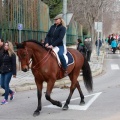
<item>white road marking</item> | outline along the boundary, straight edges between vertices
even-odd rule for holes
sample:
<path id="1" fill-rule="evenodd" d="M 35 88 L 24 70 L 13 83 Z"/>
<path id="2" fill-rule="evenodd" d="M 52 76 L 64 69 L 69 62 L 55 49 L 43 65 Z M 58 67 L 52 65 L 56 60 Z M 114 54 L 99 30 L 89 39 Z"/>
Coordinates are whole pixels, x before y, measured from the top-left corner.
<path id="1" fill-rule="evenodd" d="M 74 110 L 87 110 L 90 106 L 99 96 L 102 92 L 98 92 L 100 93 L 97 93 L 85 96 L 85 97 L 89 97 L 94 96 L 88 101 L 89 102 L 84 105 L 69 105 L 69 109 Z M 48 105 L 43 107 L 53 108 L 62 109 L 58 107 L 53 105 Z M 81 98 L 79 97 L 77 98 L 71 99 L 71 101 L 73 101 Z M 62 103 L 65 103 L 65 101 L 62 101 Z"/>
<path id="2" fill-rule="evenodd" d="M 119 64 L 111 64 L 111 69 L 114 70 L 119 70 L 120 69 L 118 65 Z"/>

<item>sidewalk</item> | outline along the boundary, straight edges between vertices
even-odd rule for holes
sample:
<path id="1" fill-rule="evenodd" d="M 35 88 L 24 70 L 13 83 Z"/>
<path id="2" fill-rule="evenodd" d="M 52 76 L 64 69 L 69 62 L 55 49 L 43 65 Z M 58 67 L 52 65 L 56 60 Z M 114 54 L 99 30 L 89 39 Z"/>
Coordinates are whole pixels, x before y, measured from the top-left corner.
<path id="1" fill-rule="evenodd" d="M 20 71 L 17 72 L 17 76 L 16 78 L 12 78 L 10 85 L 11 89 L 17 92 L 22 91 L 31 90 L 36 89 L 36 87 L 33 75 L 32 75 L 31 71 L 28 71 L 27 73 Z M 93 77 L 98 75 L 102 73 L 103 67 L 104 54 L 102 50 L 98 59 L 97 58 L 96 53 L 94 50 L 91 57 L 91 62 L 89 62 L 91 68 L 92 74 Z M 55 86 L 56 87 L 61 87 L 68 83 L 70 83 L 70 81 L 68 77 L 66 77 L 58 81 L 56 81 Z M 84 79 L 82 77 L 81 75 L 80 75 L 78 79 L 79 81 Z M 4 90 L 2 89 L 0 89 L 0 94 L 4 93 Z M 43 86 L 46 87 L 46 83 L 45 82 Z"/>

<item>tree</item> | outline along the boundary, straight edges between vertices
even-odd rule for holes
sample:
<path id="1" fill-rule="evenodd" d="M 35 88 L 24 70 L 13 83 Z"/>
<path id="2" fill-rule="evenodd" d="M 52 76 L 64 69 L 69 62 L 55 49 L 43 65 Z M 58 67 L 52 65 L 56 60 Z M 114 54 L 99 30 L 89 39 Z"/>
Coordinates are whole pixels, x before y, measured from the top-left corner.
<path id="1" fill-rule="evenodd" d="M 62 13 L 62 0 L 40 0 L 42 1 L 48 5 L 49 6 L 49 10 L 50 18 L 54 18 L 57 14 Z"/>
<path id="2" fill-rule="evenodd" d="M 106 14 L 109 10 L 113 10 L 110 8 L 113 8 L 113 3 L 114 5 L 115 0 L 70 0 L 68 5 L 68 7 L 69 5 L 68 10 L 74 13 L 74 19 L 80 23 L 84 26 L 89 30 L 90 30 L 92 36 L 92 40 L 95 40 L 95 37 L 94 22 L 103 22 L 103 20 L 106 25 L 107 20 L 106 23 L 103 18 L 104 16 L 105 18 L 105 12 Z M 110 21 L 109 23 L 111 23 Z"/>

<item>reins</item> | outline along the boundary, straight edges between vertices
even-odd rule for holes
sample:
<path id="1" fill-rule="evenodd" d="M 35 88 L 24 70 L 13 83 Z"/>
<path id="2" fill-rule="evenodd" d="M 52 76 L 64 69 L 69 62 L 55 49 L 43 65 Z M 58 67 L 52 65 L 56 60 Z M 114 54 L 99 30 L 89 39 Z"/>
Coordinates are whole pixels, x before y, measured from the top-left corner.
<path id="1" fill-rule="evenodd" d="M 49 49 L 46 55 L 37 63 L 32 68 L 35 69 L 41 63 L 42 63 L 41 66 L 46 63 L 47 60 L 48 60 L 51 54 L 50 53 L 52 49 Z M 32 59 L 31 60 L 30 59 L 28 64 L 28 69 L 30 64 L 31 64 L 32 61 Z M 28 55 L 28 57 L 31 57 L 29 56 L 27 48 L 25 47 L 26 53 Z M 19 58 L 22 60 L 22 56 L 21 55 L 19 55 Z M 34 55 L 34 53 L 32 53 Z M 30 49 L 30 48 L 29 49 Z M 32 49 L 31 49 L 32 50 Z M 32 51 L 33 52 L 33 51 Z"/>
<path id="2" fill-rule="evenodd" d="M 36 66 L 39 65 L 40 63 L 42 63 L 41 66 L 48 60 L 50 56 L 51 48 L 43 58 L 42 60 L 39 61 L 36 65 L 33 66 L 33 69 L 35 69 Z M 42 62 L 43 62 L 43 63 Z"/>

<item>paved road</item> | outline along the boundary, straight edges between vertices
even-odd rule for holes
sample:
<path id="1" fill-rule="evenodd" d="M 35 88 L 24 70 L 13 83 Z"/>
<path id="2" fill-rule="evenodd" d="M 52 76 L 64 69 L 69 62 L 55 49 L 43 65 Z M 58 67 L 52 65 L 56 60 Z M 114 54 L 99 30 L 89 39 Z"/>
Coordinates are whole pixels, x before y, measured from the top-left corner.
<path id="1" fill-rule="evenodd" d="M 36 90 L 21 92 L 16 93 L 15 98 L 14 100 L 3 106 L 0 106 L 0 120 L 28 120 L 26 119 L 33 120 L 83 120 L 120 120 L 120 68 L 119 70 L 120 64 L 120 59 L 119 61 L 120 56 L 118 54 L 112 55 L 114 54 L 109 54 L 104 63 L 104 70 L 102 75 L 95 77 L 94 78 L 94 89 L 92 93 L 88 93 L 85 88 L 83 82 L 80 82 L 81 87 L 85 96 L 85 100 L 86 104 L 84 106 L 80 106 L 79 103 L 79 95 L 76 89 L 75 93 L 72 98 L 71 105 L 70 103 L 70 108 L 68 111 L 64 111 L 61 109 L 50 106 L 52 104 L 47 101 L 46 100 L 44 96 L 45 88 L 43 89 L 43 93 L 42 102 L 43 108 L 40 116 L 34 118 L 32 115 L 37 106 L 37 103 Z M 54 88 L 52 95 L 52 98 L 62 101 L 66 100 L 67 97 L 70 89 L 66 89 Z M 1 101 L 2 97 L 0 97 Z"/>

